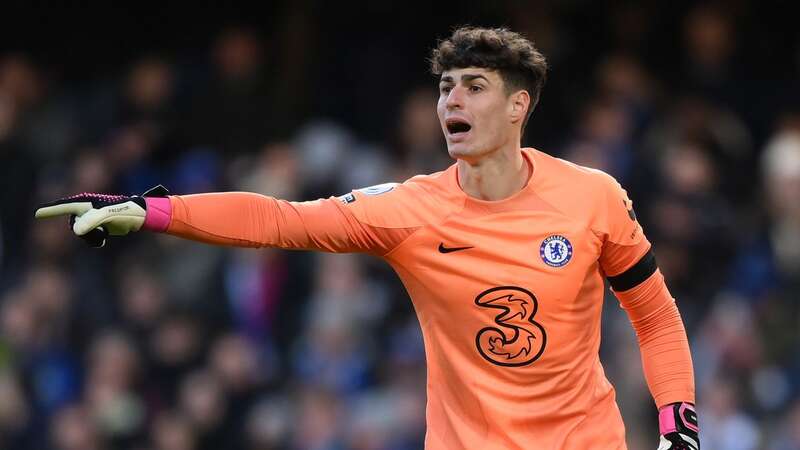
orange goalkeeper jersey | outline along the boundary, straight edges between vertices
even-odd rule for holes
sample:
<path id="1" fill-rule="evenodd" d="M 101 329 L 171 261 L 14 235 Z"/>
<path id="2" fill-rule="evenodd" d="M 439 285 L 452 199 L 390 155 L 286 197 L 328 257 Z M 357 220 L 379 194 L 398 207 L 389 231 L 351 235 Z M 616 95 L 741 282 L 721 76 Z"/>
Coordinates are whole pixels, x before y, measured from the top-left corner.
<path id="1" fill-rule="evenodd" d="M 637 221 L 626 193 L 613 178 L 599 171 L 584 168 L 531 149 L 521 150 L 534 170 L 525 188 L 508 199 L 486 202 L 466 195 L 458 185 L 457 164 L 437 174 L 414 177 L 404 183 L 380 185 L 313 202 L 289 202 L 247 193 L 206 194 L 171 197 L 172 216 L 167 233 L 218 244 L 371 253 L 384 258 L 396 271 L 410 294 L 423 332 L 428 368 L 426 450 L 481 449 L 625 449 L 624 427 L 615 400 L 615 391 L 605 376 L 599 357 L 601 312 L 604 295 L 604 277 L 622 275 L 648 254 L 650 246 Z M 664 378 L 656 367 L 648 381 L 659 405 L 674 401 L 694 401 L 690 361 L 687 376 L 677 384 Z M 663 289 L 663 276 L 657 271 L 647 278 L 653 289 Z M 647 320 L 658 312 L 640 309 L 636 320 Z M 688 350 L 679 349 L 684 366 Z"/>

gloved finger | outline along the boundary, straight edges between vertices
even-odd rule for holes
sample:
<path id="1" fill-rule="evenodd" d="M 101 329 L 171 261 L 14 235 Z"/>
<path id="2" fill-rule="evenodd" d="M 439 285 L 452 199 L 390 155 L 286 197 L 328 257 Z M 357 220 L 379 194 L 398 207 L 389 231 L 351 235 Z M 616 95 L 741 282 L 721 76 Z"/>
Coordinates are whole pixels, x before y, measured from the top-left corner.
<path id="1" fill-rule="evenodd" d="M 104 228 L 100 227 L 92 230 L 86 234 L 80 237 L 90 246 L 96 248 L 100 248 L 105 245 L 108 234 Z"/>
<path id="2" fill-rule="evenodd" d="M 54 217 L 68 215 L 82 215 L 92 208 L 92 202 L 76 202 L 75 201 L 62 203 L 54 202 L 54 204 L 50 204 L 44 205 L 36 210 L 35 215 L 37 219 Z"/>
<path id="3" fill-rule="evenodd" d="M 103 227 L 98 227 L 79 237 L 87 243 L 90 247 L 97 248 L 104 247 L 108 234 L 107 230 Z M 70 219 L 70 226 L 73 227 L 77 216 L 72 215 Z"/>
<path id="4" fill-rule="evenodd" d="M 88 233 L 92 230 L 101 226 L 106 218 L 108 217 L 107 213 L 101 209 L 90 209 L 83 214 L 77 216 L 72 226 L 74 233 L 79 236 L 82 236 Z"/>

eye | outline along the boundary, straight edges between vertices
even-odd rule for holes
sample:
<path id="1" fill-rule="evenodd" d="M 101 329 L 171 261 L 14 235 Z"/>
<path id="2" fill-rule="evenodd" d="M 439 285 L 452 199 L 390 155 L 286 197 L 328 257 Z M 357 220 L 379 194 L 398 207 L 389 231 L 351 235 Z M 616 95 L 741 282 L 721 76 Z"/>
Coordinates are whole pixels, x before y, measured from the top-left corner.
<path id="1" fill-rule="evenodd" d="M 452 90 L 452 86 L 447 85 L 440 87 L 440 92 L 443 94 L 447 94 Z"/>
<path id="2" fill-rule="evenodd" d="M 483 87 L 479 85 L 474 85 L 470 86 L 470 91 L 473 92 L 479 92 L 483 90 Z"/>

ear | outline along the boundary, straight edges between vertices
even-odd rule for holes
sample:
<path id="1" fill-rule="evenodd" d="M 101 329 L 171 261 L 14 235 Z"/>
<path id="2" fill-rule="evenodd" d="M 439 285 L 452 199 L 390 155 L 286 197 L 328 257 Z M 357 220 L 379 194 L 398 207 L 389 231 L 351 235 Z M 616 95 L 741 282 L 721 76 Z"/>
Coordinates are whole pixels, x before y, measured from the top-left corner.
<path id="1" fill-rule="evenodd" d="M 520 90 L 510 95 L 509 97 L 511 109 L 511 114 L 510 118 L 513 123 L 524 120 L 530 105 L 530 94 L 525 90 Z"/>

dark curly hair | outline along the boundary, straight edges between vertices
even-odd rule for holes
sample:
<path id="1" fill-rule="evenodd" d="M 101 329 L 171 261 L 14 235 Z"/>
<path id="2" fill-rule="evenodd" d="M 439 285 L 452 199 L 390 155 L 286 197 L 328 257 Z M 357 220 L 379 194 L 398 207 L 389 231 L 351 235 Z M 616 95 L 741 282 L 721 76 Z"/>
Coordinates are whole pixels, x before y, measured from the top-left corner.
<path id="1" fill-rule="evenodd" d="M 497 71 L 503 81 L 507 95 L 519 90 L 526 90 L 531 98 L 531 103 L 522 127 L 523 131 L 540 97 L 541 91 L 546 80 L 547 64 L 545 57 L 535 48 L 533 43 L 522 35 L 504 28 L 484 28 L 465 26 L 456 29 L 449 38 L 439 41 L 430 58 L 431 72 L 438 77 L 445 71 L 455 68 L 478 67 Z"/>

